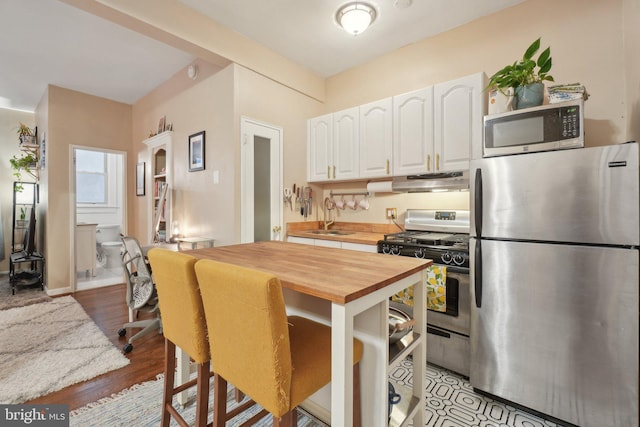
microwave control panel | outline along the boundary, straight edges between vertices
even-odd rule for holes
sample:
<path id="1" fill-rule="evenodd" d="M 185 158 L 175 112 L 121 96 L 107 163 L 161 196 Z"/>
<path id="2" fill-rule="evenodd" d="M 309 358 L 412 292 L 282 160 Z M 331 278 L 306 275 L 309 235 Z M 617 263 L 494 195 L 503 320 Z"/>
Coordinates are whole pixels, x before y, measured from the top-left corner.
<path id="1" fill-rule="evenodd" d="M 580 134 L 580 122 L 579 118 L 580 108 L 579 106 L 571 106 L 569 107 L 564 107 L 560 109 L 561 123 L 560 135 L 561 139 L 570 139 L 577 138 Z"/>

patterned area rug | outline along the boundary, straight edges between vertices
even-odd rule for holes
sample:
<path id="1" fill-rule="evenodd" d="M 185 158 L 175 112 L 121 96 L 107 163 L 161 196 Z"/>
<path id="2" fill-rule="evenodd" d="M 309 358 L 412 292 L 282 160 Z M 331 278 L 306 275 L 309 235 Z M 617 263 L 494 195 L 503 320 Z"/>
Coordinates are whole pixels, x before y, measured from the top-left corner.
<path id="1" fill-rule="evenodd" d="M 163 390 L 163 374 L 159 374 L 156 380 L 135 385 L 112 396 L 107 397 L 71 412 L 70 417 L 70 426 L 135 426 L 139 427 L 150 426 L 159 426 L 161 422 L 161 406 Z M 195 389 L 190 389 L 189 394 L 189 400 L 183 409 L 174 398 L 173 405 L 191 426 L 195 421 Z M 300 412 L 298 418 L 298 427 L 327 427 L 326 425 Z M 239 425 L 261 410 L 256 404 L 252 409 L 228 422 L 226 426 L 231 427 Z M 230 387 L 227 397 L 227 407 L 231 409 L 239 404 L 234 401 L 234 388 Z M 265 427 L 272 426 L 271 416 L 267 415 L 253 426 L 258 427 Z M 211 382 L 208 423 L 213 422 L 213 414 L 210 410 L 213 406 L 213 380 Z M 172 417 L 171 422 L 172 427 L 179 426 Z"/>
<path id="2" fill-rule="evenodd" d="M 556 424 L 474 392 L 468 381 L 459 375 L 432 365 L 428 365 L 426 376 L 426 400 L 425 427 L 556 427 Z M 113 396 L 88 405 L 71 413 L 70 426 L 113 426 L 117 425 L 154 426 L 161 425 L 162 374 L 157 380 L 136 385 Z M 407 359 L 394 369 L 389 378 L 399 386 L 413 386 L 412 363 L 411 359 Z M 322 422 L 301 414 L 298 418 L 298 427 L 326 427 Z M 188 405 L 181 411 L 174 398 L 174 405 L 190 424 L 195 421 L 195 404 Z M 261 427 L 272 426 L 271 419 L 267 417 L 255 425 Z M 227 398 L 229 407 L 235 405 L 232 388 Z M 248 416 L 227 425 L 236 426 L 250 416 Z M 172 419 L 171 426 L 178 426 Z M 208 421 L 213 421 L 211 412 Z"/>
<path id="3" fill-rule="evenodd" d="M 0 280 L 0 310 L 5 310 L 11 308 L 20 307 L 32 304 L 48 301 L 52 299 L 41 289 L 39 285 L 33 286 L 18 287 L 15 295 L 12 295 L 11 287 L 8 278 L 5 274 Z"/>
<path id="4" fill-rule="evenodd" d="M 130 363 L 99 329 L 73 297 L 68 296 L 54 299 L 47 302 L 0 311 L 0 404 L 21 403 L 122 367 Z"/>

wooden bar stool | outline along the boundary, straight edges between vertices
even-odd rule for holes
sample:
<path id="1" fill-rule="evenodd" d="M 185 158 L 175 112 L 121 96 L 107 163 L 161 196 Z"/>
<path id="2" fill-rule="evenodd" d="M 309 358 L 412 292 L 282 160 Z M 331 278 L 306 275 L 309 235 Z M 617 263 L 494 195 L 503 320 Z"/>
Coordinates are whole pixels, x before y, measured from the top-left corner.
<path id="1" fill-rule="evenodd" d="M 201 292 L 209 336 L 210 351 L 216 372 L 214 383 L 214 427 L 223 427 L 228 418 L 226 410 L 227 380 L 265 409 L 250 419 L 251 424 L 268 413 L 272 413 L 274 426 L 294 426 L 296 422 L 296 406 L 331 381 L 331 329 L 327 326 L 296 315 L 287 318 L 280 280 L 272 274 L 210 260 L 201 260 L 196 263 L 195 268 Z M 354 425 L 360 426 L 359 362 L 362 358 L 363 344 L 354 338 Z"/>
<path id="2" fill-rule="evenodd" d="M 148 256 L 152 269 L 158 294 L 165 341 L 164 387 L 161 426 L 169 427 L 171 415 L 183 427 L 190 426 L 172 405 L 172 396 L 196 385 L 196 426 L 207 426 L 210 370 L 210 355 L 203 306 L 194 269 L 196 258 L 186 254 L 153 247 L 149 252 Z M 197 378 L 174 388 L 176 362 L 175 355 L 176 345 L 187 353 L 197 366 Z"/>

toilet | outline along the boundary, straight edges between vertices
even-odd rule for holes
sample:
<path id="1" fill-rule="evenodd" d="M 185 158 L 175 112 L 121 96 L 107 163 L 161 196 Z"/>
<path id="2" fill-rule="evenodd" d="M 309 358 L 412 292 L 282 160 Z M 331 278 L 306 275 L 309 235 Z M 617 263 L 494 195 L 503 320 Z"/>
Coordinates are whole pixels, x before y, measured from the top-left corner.
<path id="1" fill-rule="evenodd" d="M 102 254 L 103 259 L 106 259 L 105 266 L 107 268 L 120 268 L 122 264 L 121 257 L 122 248 L 123 248 L 120 238 L 121 228 L 119 224 L 113 224 L 111 225 L 98 225 L 96 228 L 96 244 L 98 248 L 98 254 Z"/>

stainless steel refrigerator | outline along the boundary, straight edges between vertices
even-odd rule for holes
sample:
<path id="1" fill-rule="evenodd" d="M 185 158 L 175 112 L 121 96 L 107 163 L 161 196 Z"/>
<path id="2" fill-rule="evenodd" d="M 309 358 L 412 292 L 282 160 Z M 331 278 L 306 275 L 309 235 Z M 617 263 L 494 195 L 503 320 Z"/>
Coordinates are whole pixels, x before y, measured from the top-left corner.
<path id="1" fill-rule="evenodd" d="M 471 164 L 471 239 L 470 243 L 472 304 L 470 382 L 475 389 L 519 404 L 557 419 L 584 427 L 638 426 L 639 302 L 639 179 L 637 142 L 611 146 L 536 153 L 474 160 Z"/>

